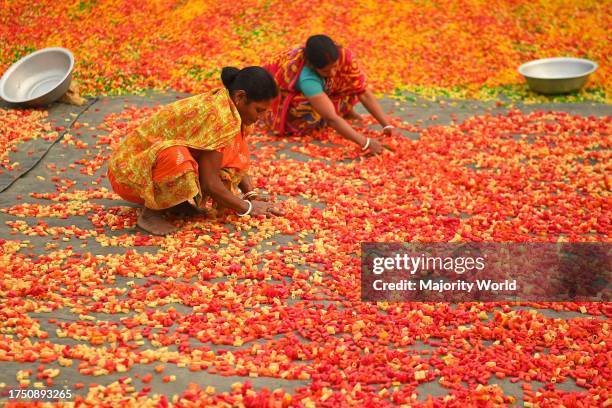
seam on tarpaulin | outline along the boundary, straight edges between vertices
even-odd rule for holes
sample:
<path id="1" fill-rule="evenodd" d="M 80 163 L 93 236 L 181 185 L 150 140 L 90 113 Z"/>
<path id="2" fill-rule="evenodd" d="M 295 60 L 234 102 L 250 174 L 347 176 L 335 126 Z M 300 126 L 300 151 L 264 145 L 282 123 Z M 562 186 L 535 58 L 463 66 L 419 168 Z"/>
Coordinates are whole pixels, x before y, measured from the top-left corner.
<path id="1" fill-rule="evenodd" d="M 73 119 L 66 128 L 59 135 L 48 147 L 38 159 L 29 167 L 18 176 L 16 177 L 5 186 L 0 189 L 0 193 L 4 192 L 9 188 L 17 181 L 22 178 L 26 175 L 32 170 L 45 158 L 48 153 L 58 142 L 62 140 L 65 134 L 69 133 L 69 132 L 76 121 L 86 112 L 100 100 L 97 96 L 89 101 L 87 106 L 76 116 Z"/>

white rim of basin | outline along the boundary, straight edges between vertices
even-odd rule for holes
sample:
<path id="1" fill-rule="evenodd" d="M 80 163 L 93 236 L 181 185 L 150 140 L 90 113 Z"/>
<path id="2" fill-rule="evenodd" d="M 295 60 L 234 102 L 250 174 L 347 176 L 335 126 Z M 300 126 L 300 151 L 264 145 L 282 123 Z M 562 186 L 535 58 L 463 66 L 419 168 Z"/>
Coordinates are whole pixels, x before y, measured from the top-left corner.
<path id="1" fill-rule="evenodd" d="M 525 77 L 539 79 L 566 79 L 579 78 L 591 74 L 598 68 L 598 64 L 595 62 L 587 59 L 563 57 L 558 57 L 554 58 L 547 58 L 535 60 L 523 64 L 518 68 L 518 72 Z M 578 75 L 565 75 L 551 76 L 535 75 L 526 73 L 525 70 L 533 66 L 549 63 L 554 63 L 556 62 L 575 62 L 589 66 L 590 66 L 590 69 Z"/>
<path id="2" fill-rule="evenodd" d="M 72 72 L 74 67 L 74 58 L 72 53 L 67 49 L 60 47 L 48 47 L 34 52 L 22 58 L 12 65 L 9 68 L 3 75 L 0 79 L 0 98 L 8 102 L 13 103 L 24 103 L 30 100 L 17 100 L 9 98 L 4 92 L 4 86 L 5 82 L 12 72 L 13 72 L 20 66 L 35 56 L 39 54 L 51 51 L 59 51 L 67 55 L 69 59 L 70 63 L 69 68 L 67 72 L 62 78 L 59 84 L 63 83 L 66 79 Z M 38 98 L 45 95 L 42 95 L 36 98 Z"/>

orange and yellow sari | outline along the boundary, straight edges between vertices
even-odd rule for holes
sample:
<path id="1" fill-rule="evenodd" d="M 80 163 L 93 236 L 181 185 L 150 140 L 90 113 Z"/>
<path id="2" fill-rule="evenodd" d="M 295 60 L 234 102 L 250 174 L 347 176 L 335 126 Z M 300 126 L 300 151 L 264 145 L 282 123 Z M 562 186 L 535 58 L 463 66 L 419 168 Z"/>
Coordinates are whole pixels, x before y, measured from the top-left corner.
<path id="1" fill-rule="evenodd" d="M 127 201 L 143 204 L 150 209 L 165 209 L 193 199 L 198 206 L 203 206 L 206 198 L 200 187 L 197 157 L 204 150 L 216 150 L 223 153 L 221 177 L 226 186 L 234 192 L 250 166 L 249 154 L 240 117 L 226 89 L 223 88 L 181 100 L 166 106 L 156 113 L 123 139 L 110 157 L 108 171 L 108 176 L 114 191 Z"/>
<path id="2" fill-rule="evenodd" d="M 264 66 L 274 77 L 280 89 L 280 96 L 273 101 L 270 114 L 266 118 L 266 123 L 269 128 L 281 135 L 288 134 L 303 134 L 311 130 L 323 127 L 325 123 L 317 112 L 313 109 L 308 100 L 296 87 L 299 76 L 305 64 L 304 49 L 300 47 L 280 55 L 272 62 Z M 324 91 L 332 101 L 339 115 L 346 115 L 358 101 L 357 96 L 365 91 L 366 85 L 366 78 L 348 49 L 341 47 L 339 53 L 338 67 L 333 77 L 325 79 Z"/>

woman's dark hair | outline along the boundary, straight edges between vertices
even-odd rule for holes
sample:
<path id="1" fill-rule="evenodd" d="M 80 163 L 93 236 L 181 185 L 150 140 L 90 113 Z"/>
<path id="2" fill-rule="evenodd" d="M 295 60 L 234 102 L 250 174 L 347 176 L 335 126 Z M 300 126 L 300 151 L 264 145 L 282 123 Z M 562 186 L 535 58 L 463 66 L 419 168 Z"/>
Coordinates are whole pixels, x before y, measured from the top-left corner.
<path id="1" fill-rule="evenodd" d="M 308 38 L 304 52 L 306 60 L 316 68 L 321 69 L 330 64 L 335 62 L 339 57 L 339 53 L 338 46 L 334 43 L 332 39 L 325 35 L 315 35 Z"/>
<path id="2" fill-rule="evenodd" d="M 222 69 L 221 78 L 224 85 L 231 93 L 238 90 L 245 90 L 248 101 L 263 101 L 275 98 L 278 94 L 277 84 L 271 74 L 263 68 L 258 66 L 251 66 L 241 69 L 230 67 L 225 67 Z"/>

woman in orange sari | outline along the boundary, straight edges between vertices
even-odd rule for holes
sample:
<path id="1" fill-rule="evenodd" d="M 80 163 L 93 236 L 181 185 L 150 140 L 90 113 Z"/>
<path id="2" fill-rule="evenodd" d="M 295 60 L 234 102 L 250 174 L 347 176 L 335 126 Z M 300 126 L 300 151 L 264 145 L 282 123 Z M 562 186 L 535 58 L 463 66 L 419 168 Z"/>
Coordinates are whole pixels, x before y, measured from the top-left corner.
<path id="1" fill-rule="evenodd" d="M 281 135 L 299 135 L 329 125 L 345 138 L 358 144 L 362 150 L 377 154 L 382 151 L 383 145 L 376 139 L 367 138 L 354 130 L 347 120 L 360 119 L 359 115 L 352 108 L 359 100 L 382 126 L 384 134 L 392 135 L 394 127 L 388 122 L 380 105 L 371 91 L 367 89 L 365 77 L 349 50 L 338 46 L 326 35 L 315 35 L 308 39 L 305 46 L 294 49 L 279 56 L 272 62 L 264 66 L 274 77 L 280 88 L 280 97 L 273 102 L 271 112 L 265 119 L 269 128 Z"/>
<path id="2" fill-rule="evenodd" d="M 113 190 L 125 200 L 144 205 L 136 225 L 152 234 L 163 235 L 176 231 L 176 227 L 163 217 L 167 209 L 192 208 L 192 202 L 199 208 L 203 207 L 208 196 L 219 206 L 235 210 L 239 216 L 281 214 L 280 210 L 259 198 L 248 175 L 250 160 L 245 138 L 247 128 L 263 116 L 278 93 L 275 81 L 267 71 L 260 67 L 248 67 L 241 70 L 225 67 L 221 75 L 224 87 L 167 105 L 124 138 L 113 153 L 109 161 L 108 174 Z"/>

